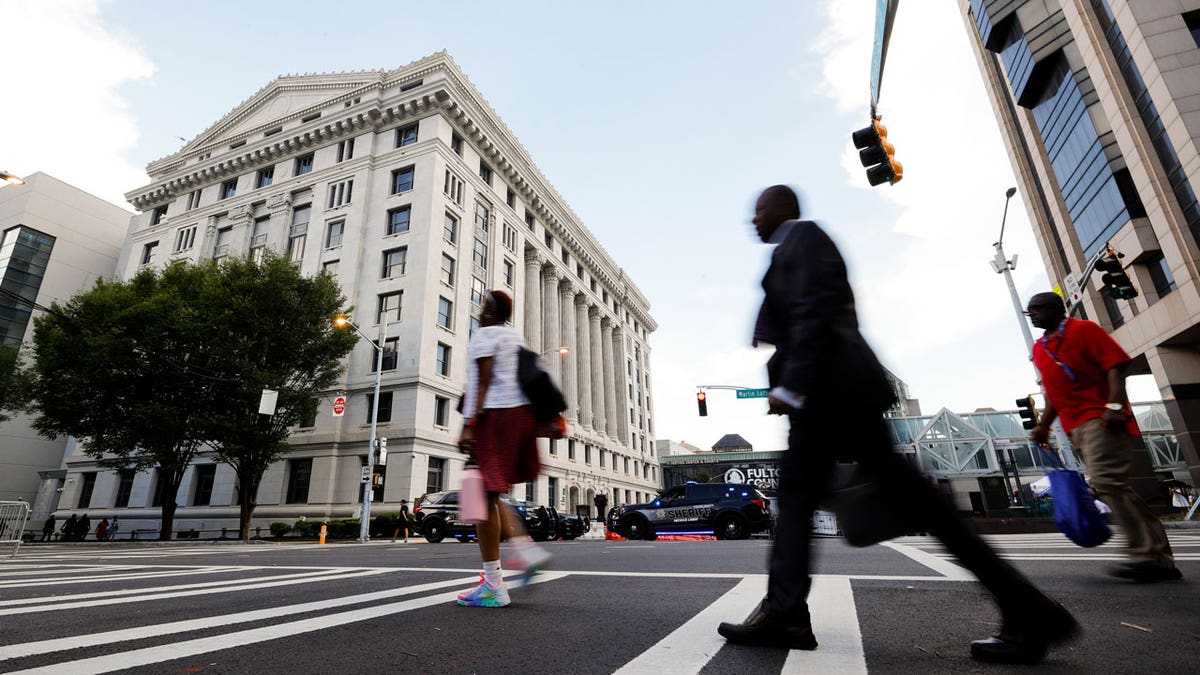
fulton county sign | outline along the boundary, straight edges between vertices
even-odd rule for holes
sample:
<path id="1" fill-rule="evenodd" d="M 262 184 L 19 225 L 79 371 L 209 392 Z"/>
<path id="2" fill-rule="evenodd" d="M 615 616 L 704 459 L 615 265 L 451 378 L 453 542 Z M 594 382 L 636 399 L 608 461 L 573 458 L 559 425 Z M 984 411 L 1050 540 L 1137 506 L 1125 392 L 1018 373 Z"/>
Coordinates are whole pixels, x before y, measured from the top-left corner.
<path id="1" fill-rule="evenodd" d="M 777 489 L 779 480 L 779 467 L 758 465 L 751 467 L 736 467 L 728 469 L 724 475 L 724 482 L 739 484 L 749 484 L 761 489 L 773 490 Z"/>

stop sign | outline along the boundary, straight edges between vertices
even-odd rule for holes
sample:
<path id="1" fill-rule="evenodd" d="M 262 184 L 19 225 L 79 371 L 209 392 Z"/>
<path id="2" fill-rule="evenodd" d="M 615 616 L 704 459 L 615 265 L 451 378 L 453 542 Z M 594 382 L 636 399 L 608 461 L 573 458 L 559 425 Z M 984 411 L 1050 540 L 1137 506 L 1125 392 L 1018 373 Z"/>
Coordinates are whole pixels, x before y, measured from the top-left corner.
<path id="1" fill-rule="evenodd" d="M 345 410 L 346 400 L 344 396 L 339 396 L 334 399 L 333 406 L 333 416 L 343 416 Z"/>

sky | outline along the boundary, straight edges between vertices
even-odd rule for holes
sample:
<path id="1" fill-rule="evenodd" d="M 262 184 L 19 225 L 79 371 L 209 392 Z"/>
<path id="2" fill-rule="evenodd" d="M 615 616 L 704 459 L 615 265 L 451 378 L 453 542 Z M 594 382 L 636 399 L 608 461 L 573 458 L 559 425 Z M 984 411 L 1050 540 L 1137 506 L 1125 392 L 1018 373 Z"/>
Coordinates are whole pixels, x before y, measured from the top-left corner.
<path id="1" fill-rule="evenodd" d="M 148 183 L 145 164 L 171 154 L 281 74 L 395 68 L 445 48 L 525 147 L 546 177 L 648 299 L 659 329 L 650 337 L 654 435 L 707 448 L 728 432 L 740 434 L 759 451 L 786 447 L 786 422 L 766 415 L 765 399 L 736 399 L 732 391 L 710 390 L 707 417 L 697 417 L 695 391 L 703 385 L 765 387 L 767 351 L 748 344 L 769 252 L 749 226 L 752 203 L 761 188 L 782 182 L 801 193 L 803 216 L 821 222 L 840 247 L 849 267 L 863 333 L 928 415 L 939 410 L 1013 409 L 1015 399 L 1038 389 L 1006 284 L 990 267 L 1013 174 L 956 3 L 909 0 L 898 8 L 878 105 L 905 176 L 896 186 L 869 187 L 849 135 L 869 122 L 873 0 L 788 0 L 723 3 L 677 0 L 574 3 L 535 1 L 375 4 L 367 12 L 328 2 L 160 2 L 156 0 L 3 0 L 0 4 L 0 39 L 9 57 L 0 79 L 8 123 L 0 129 L 0 168 L 21 175 L 42 171 L 126 208 L 122 194 Z M 1013 275 L 1021 300 L 1050 287 L 1020 192 L 1008 207 L 1003 247 L 1019 260 Z M 1130 378 L 1132 400 L 1159 399 L 1151 377 Z"/>

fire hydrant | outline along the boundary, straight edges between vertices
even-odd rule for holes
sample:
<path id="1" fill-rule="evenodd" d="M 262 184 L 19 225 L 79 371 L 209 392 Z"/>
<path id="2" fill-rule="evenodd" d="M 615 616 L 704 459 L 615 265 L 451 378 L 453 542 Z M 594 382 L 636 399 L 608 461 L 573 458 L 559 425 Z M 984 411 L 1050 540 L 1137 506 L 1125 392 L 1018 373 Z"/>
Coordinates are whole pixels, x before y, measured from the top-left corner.
<path id="1" fill-rule="evenodd" d="M 327 528 L 327 524 L 322 524 L 320 531 L 319 538 L 319 544 L 325 544 L 326 542 Z"/>

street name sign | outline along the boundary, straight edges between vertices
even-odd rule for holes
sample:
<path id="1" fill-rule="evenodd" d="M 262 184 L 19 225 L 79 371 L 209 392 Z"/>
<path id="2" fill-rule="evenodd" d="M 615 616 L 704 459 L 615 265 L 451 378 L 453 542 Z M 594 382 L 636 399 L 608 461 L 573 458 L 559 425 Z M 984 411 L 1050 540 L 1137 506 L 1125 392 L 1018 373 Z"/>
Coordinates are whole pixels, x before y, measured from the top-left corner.
<path id="1" fill-rule="evenodd" d="M 765 388 L 760 389 L 741 389 L 736 391 L 736 398 L 740 399 L 757 398 L 768 398 L 770 389 Z"/>

